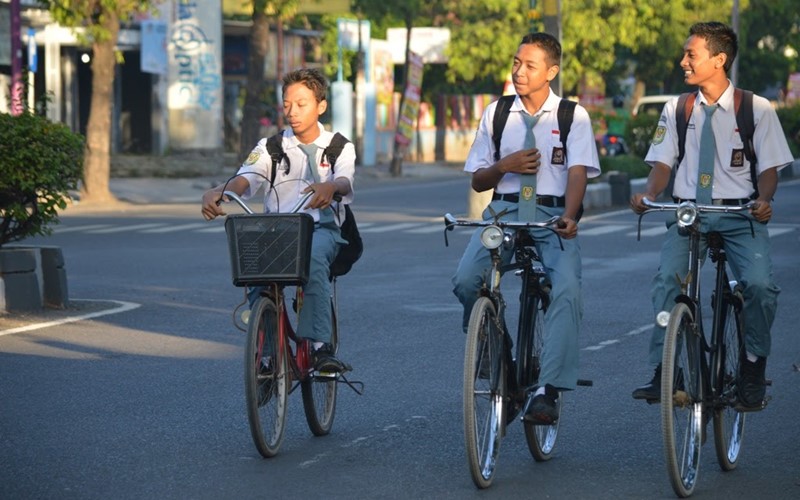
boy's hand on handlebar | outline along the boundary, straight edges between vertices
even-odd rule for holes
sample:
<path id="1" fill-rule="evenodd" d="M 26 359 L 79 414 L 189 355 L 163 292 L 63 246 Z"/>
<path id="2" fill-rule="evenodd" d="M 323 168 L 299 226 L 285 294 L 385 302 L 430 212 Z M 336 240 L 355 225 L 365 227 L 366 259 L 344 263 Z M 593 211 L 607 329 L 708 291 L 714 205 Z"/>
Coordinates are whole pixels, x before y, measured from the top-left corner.
<path id="1" fill-rule="evenodd" d="M 632 195 L 630 199 L 630 209 L 637 214 L 641 214 L 647 210 L 647 207 L 643 203 L 643 199 L 647 198 L 650 201 L 654 201 L 654 198 L 649 197 L 644 193 L 637 193 Z"/>
<path id="2" fill-rule="evenodd" d="M 308 186 L 301 192 L 304 193 L 313 192 L 308 204 L 303 208 L 308 209 L 323 209 L 330 206 L 338 189 L 337 185 L 331 182 L 324 182 L 320 183 L 315 183 Z"/>
<path id="3" fill-rule="evenodd" d="M 572 239 L 576 237 L 578 232 L 578 226 L 576 221 L 570 218 L 566 217 L 561 217 L 556 224 L 555 231 L 564 239 Z"/>
<path id="4" fill-rule="evenodd" d="M 753 217 L 758 221 L 762 223 L 766 223 L 771 219 L 772 213 L 771 203 L 768 201 L 756 200 L 753 205 L 750 211 Z"/>
<path id="5" fill-rule="evenodd" d="M 221 202 L 226 202 L 230 201 L 228 197 L 218 191 L 212 190 L 208 190 L 203 195 L 201 212 L 204 218 L 209 221 L 217 217 L 226 215 L 221 206 Z"/>

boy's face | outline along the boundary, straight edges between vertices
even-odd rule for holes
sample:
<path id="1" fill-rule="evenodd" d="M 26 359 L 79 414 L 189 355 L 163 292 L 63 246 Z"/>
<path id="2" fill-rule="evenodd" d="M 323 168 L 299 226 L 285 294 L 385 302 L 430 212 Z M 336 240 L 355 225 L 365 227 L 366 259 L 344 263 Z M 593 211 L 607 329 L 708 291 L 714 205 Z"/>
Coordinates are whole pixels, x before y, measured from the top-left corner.
<path id="1" fill-rule="evenodd" d="M 684 54 L 680 63 L 685 75 L 685 82 L 689 85 L 700 85 L 711 78 L 718 76 L 719 71 L 725 72 L 724 65 L 726 58 L 724 52 L 713 56 L 709 51 L 705 39 L 696 35 L 692 35 L 688 39 L 684 46 Z"/>
<path id="2" fill-rule="evenodd" d="M 323 114 L 327 108 L 327 101 L 317 101 L 313 91 L 307 87 L 304 83 L 298 82 L 290 85 L 284 89 L 283 109 L 284 115 L 295 135 L 302 135 L 312 129 L 316 130 L 319 116 Z"/>
<path id="3" fill-rule="evenodd" d="M 547 55 L 545 51 L 537 45 L 531 44 L 521 44 L 518 49 L 513 61 L 512 72 L 512 79 L 516 92 L 521 96 L 529 95 L 549 87 L 549 82 L 557 75 L 559 68 L 557 65 L 550 66 L 547 61 Z"/>

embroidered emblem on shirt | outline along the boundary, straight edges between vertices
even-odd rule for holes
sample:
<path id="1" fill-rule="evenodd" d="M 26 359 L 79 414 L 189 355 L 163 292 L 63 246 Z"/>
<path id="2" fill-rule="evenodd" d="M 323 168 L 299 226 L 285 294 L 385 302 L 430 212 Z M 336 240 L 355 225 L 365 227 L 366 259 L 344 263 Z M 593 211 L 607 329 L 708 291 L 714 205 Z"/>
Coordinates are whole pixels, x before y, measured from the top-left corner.
<path id="1" fill-rule="evenodd" d="M 550 162 L 553 165 L 564 165 L 565 161 L 564 148 L 562 147 L 554 147 L 552 151 L 552 156 Z"/>
<path id="2" fill-rule="evenodd" d="M 521 193 L 522 199 L 526 201 L 530 201 L 533 197 L 534 193 L 533 187 L 529 186 L 523 186 Z"/>
<path id="3" fill-rule="evenodd" d="M 666 127 L 662 125 L 658 125 L 656 129 L 653 136 L 652 143 L 653 145 L 657 145 L 662 143 L 665 137 L 666 131 Z"/>
<path id="4" fill-rule="evenodd" d="M 259 160 L 260 154 L 256 151 L 252 151 L 249 155 L 245 161 L 245 165 L 252 165 L 257 162 L 258 158 Z"/>
<path id="5" fill-rule="evenodd" d="M 702 188 L 706 188 L 710 186 L 711 184 L 711 180 L 712 176 L 709 174 L 701 174 L 699 178 L 699 183 Z"/>
<path id="6" fill-rule="evenodd" d="M 731 158 L 730 167 L 744 167 L 744 149 L 733 149 Z"/>

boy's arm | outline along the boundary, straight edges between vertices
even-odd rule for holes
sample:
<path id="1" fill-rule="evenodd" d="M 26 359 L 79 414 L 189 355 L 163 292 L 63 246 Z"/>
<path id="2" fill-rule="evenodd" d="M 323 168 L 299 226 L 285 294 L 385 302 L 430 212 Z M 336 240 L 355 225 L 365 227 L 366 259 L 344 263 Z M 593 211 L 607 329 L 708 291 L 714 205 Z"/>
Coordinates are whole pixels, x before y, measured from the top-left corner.
<path id="1" fill-rule="evenodd" d="M 565 196 L 565 209 L 561 219 L 566 224 L 564 227 L 555 229 L 563 239 L 571 239 L 577 237 L 578 228 L 576 218 L 585 194 L 587 182 L 587 168 L 582 165 L 575 165 L 569 168 Z"/>
<path id="2" fill-rule="evenodd" d="M 655 201 L 668 185 L 671 174 L 671 170 L 669 166 L 663 163 L 657 161 L 652 164 L 651 170 L 648 176 L 645 192 L 633 194 L 630 200 L 630 207 L 635 213 L 640 214 L 644 212 L 647 208 L 642 203 L 642 199 L 646 197 L 649 201 Z"/>
<path id="3" fill-rule="evenodd" d="M 251 186 L 245 177 L 237 176 L 232 179 L 226 184 L 224 183 L 208 190 L 203 195 L 201 213 L 206 220 L 211 220 L 218 216 L 222 216 L 226 215 L 218 201 L 222 200 L 227 202 L 228 198 L 222 194 L 224 189 L 235 193 L 241 196 Z"/>

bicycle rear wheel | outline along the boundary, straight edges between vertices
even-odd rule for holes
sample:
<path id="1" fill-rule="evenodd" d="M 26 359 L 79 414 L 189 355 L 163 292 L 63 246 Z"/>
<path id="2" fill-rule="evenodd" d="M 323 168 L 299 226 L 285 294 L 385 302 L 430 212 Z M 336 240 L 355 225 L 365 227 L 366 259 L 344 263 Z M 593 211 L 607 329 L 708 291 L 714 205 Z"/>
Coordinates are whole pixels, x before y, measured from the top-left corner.
<path id="1" fill-rule="evenodd" d="M 503 345 L 505 333 L 500 330 L 495 306 L 487 297 L 480 297 L 474 305 L 469 322 L 465 351 L 464 370 L 463 409 L 466 451 L 468 464 L 473 481 L 478 488 L 486 488 L 491 485 L 499 453 L 505 423 L 506 367 Z"/>
<path id="2" fill-rule="evenodd" d="M 255 304 L 250 316 L 244 362 L 244 379 L 248 418 L 253 441 L 261 455 L 268 458 L 277 454 L 284 435 L 289 388 L 288 364 L 285 338 L 279 328 L 275 303 L 270 298 L 262 297 Z"/>
<path id="3" fill-rule="evenodd" d="M 528 340 L 530 347 L 526 353 L 521 353 L 520 358 L 527 357 L 527 366 L 522 367 L 522 373 L 531 379 L 521 381 L 525 387 L 537 384 L 540 372 L 544 333 L 544 317 L 547 307 L 547 300 L 540 297 L 531 297 L 530 309 L 533 313 L 531 319 L 531 334 Z M 563 393 L 560 393 L 557 402 L 557 410 L 559 418 L 551 425 L 536 425 L 523 421 L 525 436 L 530 453 L 537 462 L 548 461 L 552 456 L 558 434 L 560 416 L 562 405 Z"/>
<path id="4" fill-rule="evenodd" d="M 734 410 L 736 391 L 736 383 L 741 357 L 744 347 L 743 312 L 742 313 L 743 298 L 740 290 L 736 289 L 723 301 L 722 340 L 715 355 L 720 358 L 715 362 L 715 379 L 714 383 L 719 399 L 713 415 L 715 448 L 719 465 L 725 471 L 733 470 L 736 466 L 742 442 L 745 422 L 745 413 Z"/>
<path id="5" fill-rule="evenodd" d="M 679 303 L 672 310 L 666 332 L 663 349 L 661 385 L 662 432 L 668 473 L 674 492 L 681 497 L 688 497 L 694 489 L 699 469 L 700 450 L 702 445 L 703 407 L 701 391 L 701 355 L 699 339 L 694 330 L 692 313 L 686 304 Z"/>
<path id="6" fill-rule="evenodd" d="M 304 410 L 308 426 L 315 436 L 323 436 L 329 434 L 334 421 L 337 395 L 337 382 L 338 374 L 323 374 L 315 372 L 305 378 L 301 383 L 301 388 Z M 338 327 L 334 302 L 332 312 L 332 328 L 331 344 L 335 354 L 338 349 Z"/>

